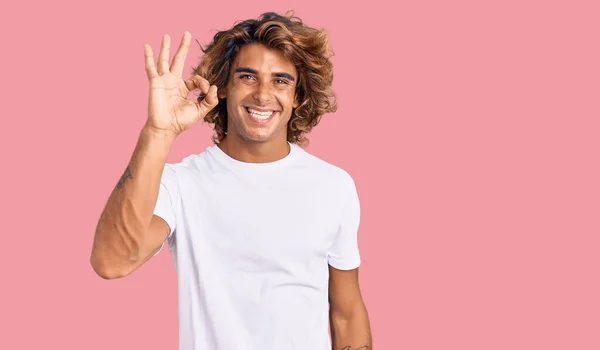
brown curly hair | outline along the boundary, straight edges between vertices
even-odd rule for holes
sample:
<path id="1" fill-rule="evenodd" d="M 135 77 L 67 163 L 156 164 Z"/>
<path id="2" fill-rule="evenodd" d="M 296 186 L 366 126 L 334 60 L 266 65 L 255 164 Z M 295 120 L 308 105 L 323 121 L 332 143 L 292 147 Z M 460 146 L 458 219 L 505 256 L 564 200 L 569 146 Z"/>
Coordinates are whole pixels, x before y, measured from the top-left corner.
<path id="1" fill-rule="evenodd" d="M 200 46 L 204 56 L 193 72 L 203 77 L 220 90 L 227 85 L 231 66 L 242 45 L 253 43 L 259 43 L 280 51 L 296 67 L 299 77 L 296 88 L 296 92 L 299 104 L 293 111 L 288 126 L 287 140 L 304 147 L 309 143 L 304 135 L 317 125 L 324 114 L 337 111 L 337 105 L 332 87 L 333 75 L 333 66 L 329 58 L 333 55 L 328 46 L 327 32 L 306 26 L 300 19 L 289 12 L 284 16 L 269 11 L 258 18 L 237 22 L 231 29 L 217 32 L 212 41 L 205 49 Z M 214 125 L 215 134 L 213 138 L 214 143 L 222 142 L 227 132 L 227 111 L 225 99 L 220 99 L 219 105 L 206 115 L 203 121 Z M 199 101 L 204 97 L 200 96 Z"/>

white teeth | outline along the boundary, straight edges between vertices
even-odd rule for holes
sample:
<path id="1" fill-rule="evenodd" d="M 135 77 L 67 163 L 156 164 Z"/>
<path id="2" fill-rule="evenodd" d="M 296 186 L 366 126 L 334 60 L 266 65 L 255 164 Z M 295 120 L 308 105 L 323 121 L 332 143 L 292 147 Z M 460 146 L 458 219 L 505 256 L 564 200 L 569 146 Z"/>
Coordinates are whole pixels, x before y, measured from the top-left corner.
<path id="1" fill-rule="evenodd" d="M 254 110 L 250 108 L 247 108 L 248 112 L 253 116 L 259 118 L 267 118 L 271 116 L 274 112 L 275 111 L 266 112 L 262 112 Z"/>

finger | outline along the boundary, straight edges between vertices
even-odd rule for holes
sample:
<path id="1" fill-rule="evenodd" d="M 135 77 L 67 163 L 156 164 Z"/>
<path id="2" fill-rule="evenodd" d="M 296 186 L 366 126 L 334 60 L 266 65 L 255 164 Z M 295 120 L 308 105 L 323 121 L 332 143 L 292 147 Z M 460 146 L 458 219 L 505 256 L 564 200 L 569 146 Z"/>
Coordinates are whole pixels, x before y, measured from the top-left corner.
<path id="1" fill-rule="evenodd" d="M 217 86 L 213 85 L 212 84 L 207 92 L 205 97 L 202 103 L 206 103 L 211 108 L 217 105 L 219 101 L 218 102 Z"/>
<path id="2" fill-rule="evenodd" d="M 178 76 L 182 76 L 183 69 L 187 55 L 189 50 L 191 39 L 191 34 L 187 31 L 185 31 L 183 37 L 176 53 L 173 59 L 170 69 L 171 72 L 178 75 Z"/>
<path id="3" fill-rule="evenodd" d="M 196 104 L 198 108 L 198 119 L 201 120 L 206 116 L 208 112 L 214 108 L 218 103 L 217 91 L 217 87 L 214 85 L 212 85 L 207 92 L 205 98 L 201 102 Z"/>
<path id="4" fill-rule="evenodd" d="M 157 76 L 158 76 L 155 65 L 153 55 L 152 49 L 150 45 L 145 44 L 144 46 L 145 64 L 145 70 L 149 79 L 151 79 Z"/>
<path id="5" fill-rule="evenodd" d="M 200 90 L 201 94 L 207 94 L 209 90 L 210 86 L 210 83 L 204 78 L 199 75 L 195 75 L 185 81 L 185 84 L 189 91 Z"/>
<path id="6" fill-rule="evenodd" d="M 170 36 L 166 34 L 163 37 L 162 41 L 161 50 L 158 59 L 158 74 L 164 74 L 169 72 L 169 65 L 168 60 L 169 62 L 170 48 Z"/>

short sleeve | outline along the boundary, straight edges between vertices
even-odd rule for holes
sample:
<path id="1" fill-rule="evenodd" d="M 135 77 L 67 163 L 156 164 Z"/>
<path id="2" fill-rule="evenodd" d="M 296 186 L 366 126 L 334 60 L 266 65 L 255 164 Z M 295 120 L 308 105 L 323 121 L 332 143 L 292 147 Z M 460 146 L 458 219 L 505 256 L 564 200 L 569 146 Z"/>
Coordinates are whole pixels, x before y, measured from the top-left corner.
<path id="1" fill-rule="evenodd" d="M 343 197 L 346 197 L 336 236 L 328 252 L 328 263 L 335 268 L 342 270 L 350 270 L 359 267 L 361 261 L 358 244 L 358 231 L 360 220 L 360 204 L 358 195 L 354 181 L 350 178 Z"/>
<path id="2" fill-rule="evenodd" d="M 172 165 L 166 164 L 163 170 L 163 175 L 162 173 L 157 202 L 153 214 L 162 218 L 168 224 L 170 231 L 166 241 L 175 233 L 177 218 L 176 220 L 176 203 L 178 203 L 179 188 L 178 187 L 177 175 Z M 154 255 L 158 254 L 162 249 L 164 245 L 164 241 L 159 250 Z"/>

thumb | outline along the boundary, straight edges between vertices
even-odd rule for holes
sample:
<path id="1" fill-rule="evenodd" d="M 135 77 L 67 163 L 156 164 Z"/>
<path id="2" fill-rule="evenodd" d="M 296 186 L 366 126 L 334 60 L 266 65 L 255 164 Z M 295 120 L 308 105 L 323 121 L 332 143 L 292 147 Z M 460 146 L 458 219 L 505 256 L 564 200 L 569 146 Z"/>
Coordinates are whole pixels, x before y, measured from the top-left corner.
<path id="1" fill-rule="evenodd" d="M 200 102 L 196 104 L 198 109 L 198 118 L 203 119 L 218 103 L 217 88 L 215 85 L 211 85 L 207 93 L 204 97 Z"/>

